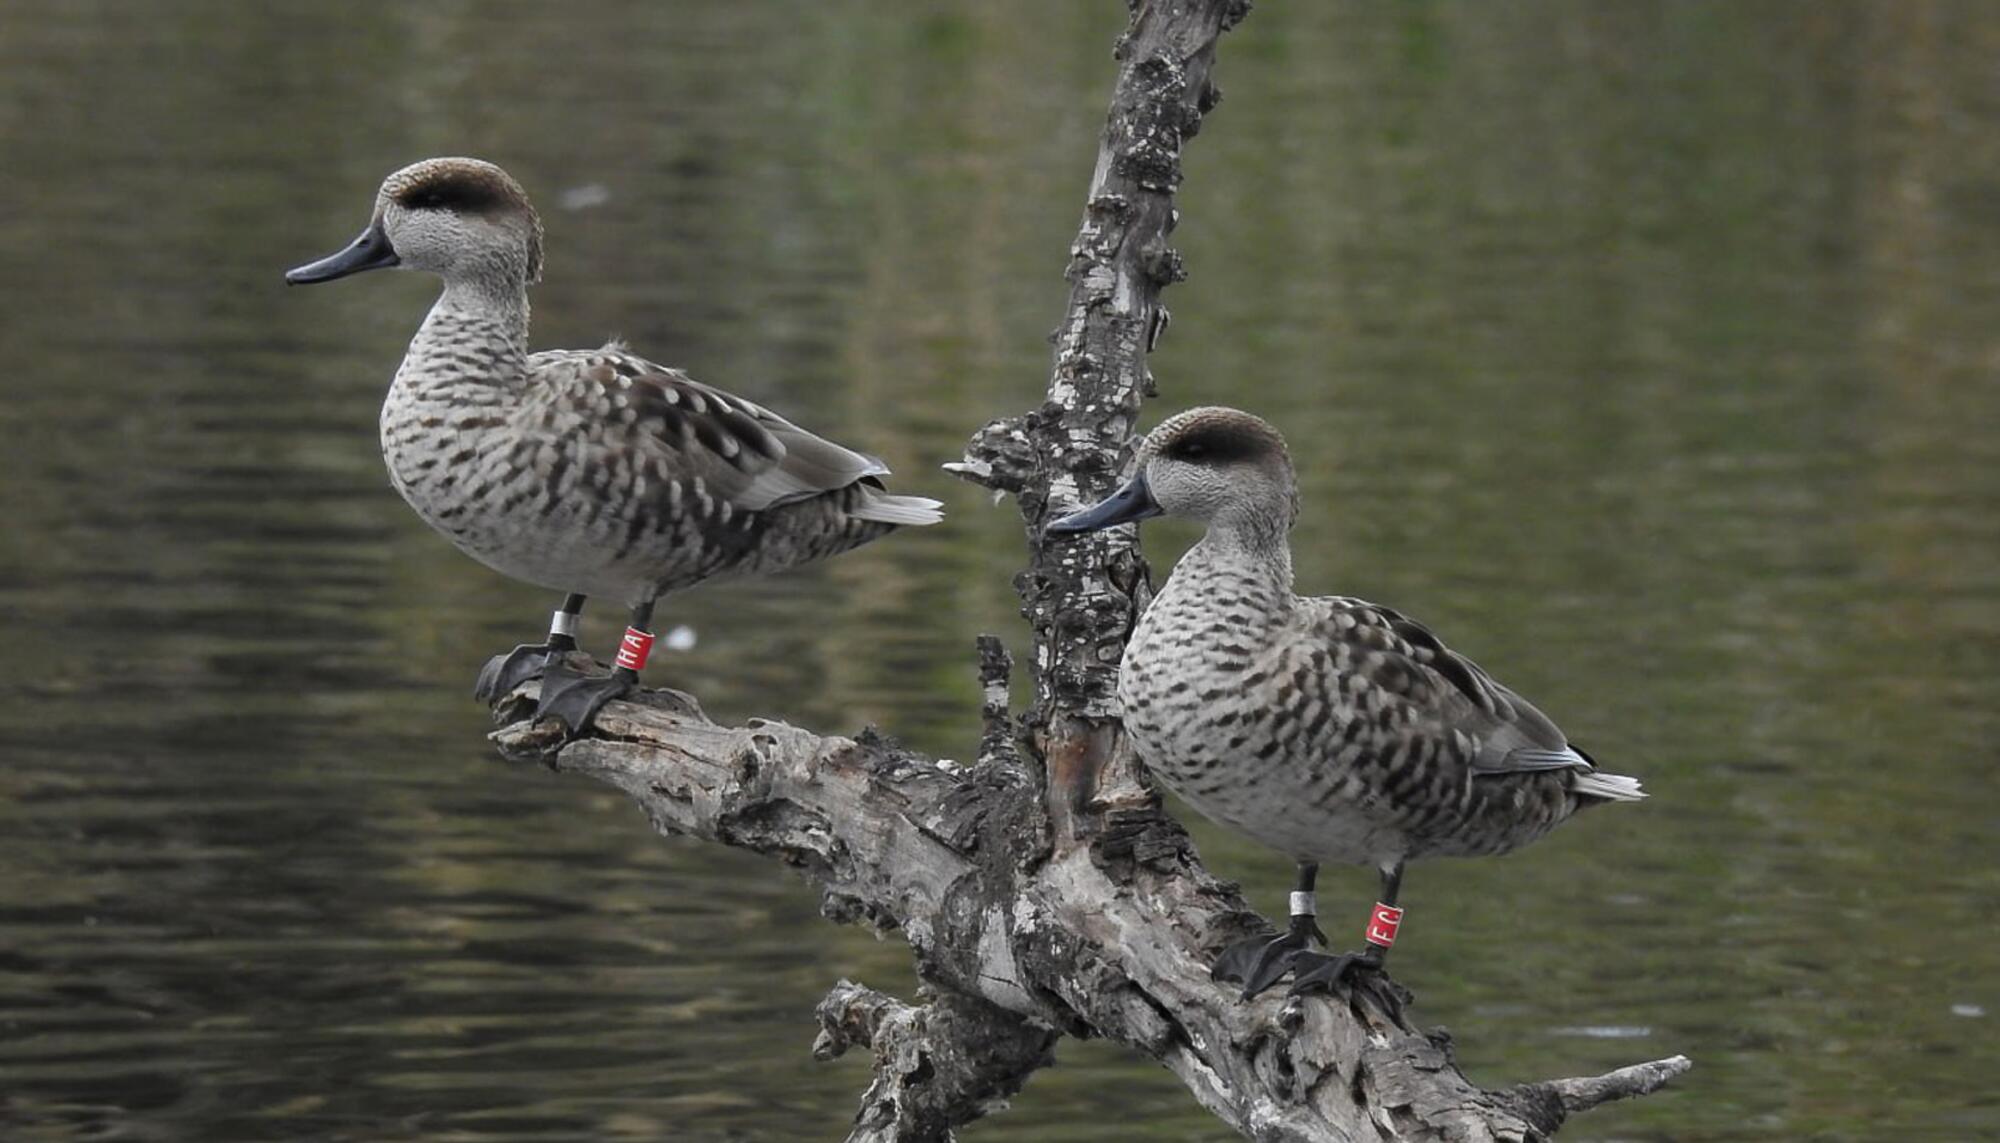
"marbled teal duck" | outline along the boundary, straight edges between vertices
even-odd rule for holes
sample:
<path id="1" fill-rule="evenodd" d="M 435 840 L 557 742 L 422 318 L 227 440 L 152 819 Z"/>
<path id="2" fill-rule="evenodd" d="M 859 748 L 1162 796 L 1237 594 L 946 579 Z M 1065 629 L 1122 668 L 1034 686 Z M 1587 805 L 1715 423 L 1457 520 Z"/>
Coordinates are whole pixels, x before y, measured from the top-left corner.
<path id="1" fill-rule="evenodd" d="M 292 284 L 324 282 L 368 270 L 397 267 L 436 273 L 444 286 L 397 371 L 380 416 L 381 441 L 393 484 L 420 516 L 467 554 L 507 576 L 568 593 L 543 644 L 524 645 L 486 665 L 475 692 L 489 703 L 525 680 L 545 674 L 539 715 L 553 715 L 580 733 L 603 703 L 635 686 L 652 641 L 649 618 L 658 597 L 718 575 L 769 573 L 846 551 L 903 526 L 939 522 L 938 501 L 886 493 L 881 461 L 821 438 L 763 407 L 636 356 L 615 342 L 600 349 L 528 352 L 529 288 L 542 268 L 542 224 L 520 185 L 496 165 L 468 158 L 436 158 L 388 175 L 361 237 L 339 252 L 286 274 Z M 579 676 L 561 666 L 587 595 L 615 596 L 632 610 L 615 669 L 606 677 Z"/>
<path id="2" fill-rule="evenodd" d="M 1296 516 L 1296 481 L 1283 438 L 1264 420 L 1230 408 L 1197 408 L 1163 422 L 1141 445 L 1134 477 L 1106 500 L 1053 522 L 1052 534 L 1081 533 L 1166 513 L 1205 522 L 1206 534 L 1182 559 L 1140 620 L 1123 656 L 1118 689 L 1126 727 L 1149 769 L 1197 810 L 1291 856 L 1299 864 L 1288 932 L 1231 947 L 1214 966 L 1216 978 L 1242 982 L 1246 999 L 1295 972 L 1293 991 L 1332 986 L 1356 970 L 1379 969 L 1401 921 L 1398 894 L 1405 863 L 1422 857 L 1499 855 L 1533 841 L 1584 807 L 1645 796 L 1634 778 L 1601 773 L 1549 718 L 1416 622 L 1392 609 L 1353 598 L 1295 596 L 1288 535 Z M 1312 953 L 1315 875 L 1321 862 L 1360 863 L 1380 871 L 1383 893 L 1365 929 L 1363 951 L 1335 957 Z"/>

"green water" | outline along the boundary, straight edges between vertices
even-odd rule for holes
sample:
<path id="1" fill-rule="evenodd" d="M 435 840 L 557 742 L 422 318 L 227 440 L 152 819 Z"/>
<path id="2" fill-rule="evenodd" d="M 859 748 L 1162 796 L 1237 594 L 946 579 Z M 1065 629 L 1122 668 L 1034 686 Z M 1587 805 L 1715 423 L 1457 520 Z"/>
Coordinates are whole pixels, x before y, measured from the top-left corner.
<path id="1" fill-rule="evenodd" d="M 830 731 L 876 722 L 923 750 L 964 758 L 976 739 L 972 636 L 1022 636 L 1009 579 L 1022 559 L 1015 515 L 936 471 L 980 422 L 1037 403 L 1124 9 L 1111 0 L 981 4 L 0 4 L 0 618 L 0 1135 L 10 1140 L 838 1139 L 866 1066 L 811 1062 L 811 1006 L 838 975 L 907 990 L 906 950 L 818 920 L 813 891 L 771 862 L 654 834 L 618 794 L 493 759 L 468 685 L 484 656 L 538 633 L 552 599 L 484 572 L 427 532 L 386 486 L 374 411 L 433 285 L 394 274 L 287 292 L 278 273 L 352 237 L 384 172 L 430 153 L 473 153 L 508 165 L 545 207 L 549 255 L 535 344 L 592 345 L 610 334 L 892 461 L 902 489 L 946 497 L 952 519 L 778 581 L 706 589 L 662 609 L 700 642 L 655 664 L 721 717 L 775 716 Z M 1173 291 L 1155 410 L 1228 401 L 1278 422 L 1302 463 L 1301 590 L 1366 595 L 1416 614 L 1554 715 L 1609 768 L 1643 776 L 1654 800 L 1589 816 L 1514 858 L 1414 869 L 1398 971 L 1480 1081 L 1498 1085 L 1687 1052 L 1698 1067 L 1672 1094 L 1591 1113 L 1566 1139 L 2000 1139 L 2000 845 L 2000 272 L 2000 6 L 1976 3 L 1264 3 L 1222 49 L 1224 102 L 1190 149 L 1179 240 L 1193 278 Z M 1069 1043 L 1008 1112 L 966 1132 L 967 1140 L 1222 1139 L 1167 1073 L 1111 1045 Z M 1253 844 L 1197 826 L 1204 855 L 1277 911 L 1287 869 Z M 1322 877 L 1327 911 L 1359 921 L 1372 881 L 1357 869 Z M 1148 536 L 1162 569 L 1188 533 Z"/>

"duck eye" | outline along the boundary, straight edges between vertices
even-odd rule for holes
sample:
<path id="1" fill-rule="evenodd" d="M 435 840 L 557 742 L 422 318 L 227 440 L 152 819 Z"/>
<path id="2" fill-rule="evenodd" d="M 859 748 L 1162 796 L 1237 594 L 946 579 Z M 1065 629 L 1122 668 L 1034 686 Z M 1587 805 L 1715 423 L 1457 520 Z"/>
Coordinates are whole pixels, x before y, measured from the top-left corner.
<path id="1" fill-rule="evenodd" d="M 408 190 L 398 196 L 398 201 L 407 208 L 421 210 L 443 209 L 464 213 L 475 213 L 489 210 L 501 205 L 502 197 L 498 190 L 486 184 L 460 179 L 434 181 Z"/>
<path id="2" fill-rule="evenodd" d="M 1182 459 L 1197 460 L 1204 458 L 1208 452 L 1208 448 L 1203 442 L 1193 441 L 1184 444 L 1179 451 Z"/>

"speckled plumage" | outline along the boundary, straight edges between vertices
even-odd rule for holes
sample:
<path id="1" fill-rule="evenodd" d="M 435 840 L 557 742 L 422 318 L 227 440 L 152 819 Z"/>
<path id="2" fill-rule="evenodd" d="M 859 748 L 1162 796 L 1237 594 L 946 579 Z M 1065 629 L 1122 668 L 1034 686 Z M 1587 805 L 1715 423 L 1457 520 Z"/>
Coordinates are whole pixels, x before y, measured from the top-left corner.
<path id="1" fill-rule="evenodd" d="M 565 592 L 610 596 L 633 606 L 717 575 L 773 572 L 850 549 L 904 525 L 939 520 L 936 502 L 882 491 L 883 464 L 812 434 L 766 409 L 641 358 L 620 347 L 528 353 L 528 286 L 541 272 L 541 225 L 517 183 L 497 167 L 471 159 L 435 159 L 395 172 L 383 183 L 370 233 L 381 233 L 403 265 L 439 272 L 445 287 L 396 373 L 381 415 L 381 443 L 394 485 L 423 519 L 472 557 L 511 577 Z M 322 280 L 303 270 L 293 280 Z"/>
<path id="2" fill-rule="evenodd" d="M 1414 857 L 1496 855 L 1536 839 L 1579 808 L 1568 769 L 1481 773 L 1476 764 L 1487 734 L 1509 726 L 1501 710 L 1532 711 L 1515 696 L 1485 679 L 1494 708 L 1479 707 L 1435 666 L 1443 656 L 1458 659 L 1420 627 L 1387 608 L 1344 597 L 1296 598 L 1249 554 L 1210 540 L 1185 556 L 1139 626 L 1127 651 L 1118 686 L 1127 725 L 1147 766 L 1196 809 L 1300 860 L 1360 863 L 1380 868 Z"/>
<path id="3" fill-rule="evenodd" d="M 1141 619 L 1123 657 L 1118 689 L 1126 726 L 1150 770 L 1199 811 L 1303 862 L 1349 862 L 1391 870 L 1410 858 L 1502 854 L 1541 836 L 1588 803 L 1640 797 L 1636 781 L 1599 773 L 1546 716 L 1413 621 L 1391 609 L 1353 598 L 1295 596 L 1287 535 L 1296 509 L 1292 470 L 1281 439 L 1265 422 L 1233 410 L 1200 409 L 1173 418 L 1148 437 L 1139 460 L 1163 506 L 1179 495 L 1210 525 L 1204 537 L 1185 555 Z"/>
<path id="4" fill-rule="evenodd" d="M 546 587 L 637 602 L 720 575 L 769 573 L 848 550 L 890 532 L 896 524 L 862 515 L 888 498 L 872 481 L 887 470 L 877 462 L 817 438 L 767 410 L 609 345 L 602 350 L 539 352 L 480 377 L 467 364 L 504 350 L 500 332 L 442 310 L 442 303 L 413 344 L 381 412 L 383 450 L 395 486 L 421 517 L 468 554 L 504 574 Z"/>

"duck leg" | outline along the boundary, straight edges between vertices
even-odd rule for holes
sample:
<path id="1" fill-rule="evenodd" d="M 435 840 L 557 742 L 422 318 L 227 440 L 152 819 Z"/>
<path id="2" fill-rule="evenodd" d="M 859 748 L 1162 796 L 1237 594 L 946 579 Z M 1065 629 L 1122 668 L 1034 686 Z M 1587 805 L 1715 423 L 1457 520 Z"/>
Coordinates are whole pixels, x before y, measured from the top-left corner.
<path id="1" fill-rule="evenodd" d="M 1296 972 L 1290 994 L 1334 990 L 1343 986 L 1371 995 L 1385 1012 L 1398 1020 L 1409 995 L 1382 972 L 1388 950 L 1394 943 L 1404 910 L 1396 906 L 1404 864 L 1401 860 L 1382 870 L 1382 893 L 1364 932 L 1365 948 L 1335 955 L 1306 952 L 1295 954 L 1291 963 Z"/>
<path id="2" fill-rule="evenodd" d="M 1293 968 L 1295 959 L 1305 952 L 1315 938 L 1324 945 L 1326 937 L 1317 927 L 1314 889 L 1318 864 L 1302 862 L 1298 864 L 1295 887 L 1290 898 L 1290 915 L 1287 932 L 1275 937 L 1257 937 L 1233 945 L 1220 956 L 1211 970 L 1211 979 L 1241 983 L 1243 987 L 1242 999 L 1248 1000 L 1278 982 Z"/>
<path id="3" fill-rule="evenodd" d="M 574 633 L 587 596 L 573 593 L 567 596 L 559 609 L 553 614 L 548 639 L 543 644 L 520 645 L 504 655 L 493 656 L 482 669 L 475 685 L 474 698 L 491 706 L 522 683 L 542 675 L 553 660 L 578 646 Z"/>
<path id="4" fill-rule="evenodd" d="M 608 676 L 582 676 L 560 663 L 553 663 L 545 670 L 541 696 L 535 714 L 536 721 L 552 717 L 562 721 L 568 729 L 567 737 L 573 739 L 588 728 L 599 709 L 610 700 L 628 693 L 636 687 L 655 637 L 648 629 L 655 601 L 648 599 L 631 608 L 628 628 L 621 642 L 614 668 Z"/>

